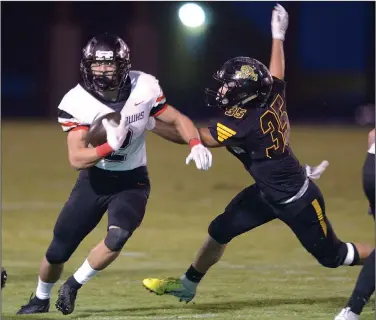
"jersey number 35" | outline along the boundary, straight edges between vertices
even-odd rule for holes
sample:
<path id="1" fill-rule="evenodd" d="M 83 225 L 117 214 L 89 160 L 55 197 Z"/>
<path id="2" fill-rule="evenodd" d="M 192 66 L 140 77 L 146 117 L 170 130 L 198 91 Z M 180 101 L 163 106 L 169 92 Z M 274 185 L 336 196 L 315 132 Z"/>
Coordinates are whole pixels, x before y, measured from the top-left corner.
<path id="1" fill-rule="evenodd" d="M 266 135 L 270 135 L 272 143 L 269 147 L 266 148 L 266 156 L 269 158 L 273 158 L 273 155 L 278 155 L 284 153 L 285 149 L 288 144 L 290 127 L 287 113 L 284 107 L 285 101 L 279 94 L 275 99 L 268 110 L 260 117 L 260 123 L 262 132 Z"/>

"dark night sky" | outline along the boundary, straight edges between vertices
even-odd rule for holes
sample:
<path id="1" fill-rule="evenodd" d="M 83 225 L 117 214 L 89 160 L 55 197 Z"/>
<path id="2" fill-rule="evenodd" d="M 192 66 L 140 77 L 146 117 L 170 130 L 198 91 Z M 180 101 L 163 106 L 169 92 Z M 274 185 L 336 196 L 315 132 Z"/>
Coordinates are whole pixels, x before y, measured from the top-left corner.
<path id="1" fill-rule="evenodd" d="M 274 2 L 201 2 L 210 15 L 207 30 L 200 35 L 189 35 L 179 24 L 177 13 L 180 3 L 172 2 L 2 2 L 2 116 L 48 116 L 49 110 L 57 107 L 47 97 L 51 91 L 50 76 L 55 73 L 52 68 L 57 58 L 51 54 L 52 27 L 59 23 L 72 24 L 80 32 L 80 47 L 93 35 L 106 31 L 118 34 L 130 45 L 134 68 L 152 73 L 159 78 L 170 103 L 180 106 L 184 110 L 192 110 L 192 106 L 202 105 L 203 90 L 214 71 L 227 59 L 237 55 L 251 55 L 268 65 L 271 39 L 270 18 Z M 374 102 L 374 2 L 331 2 L 283 2 L 291 17 L 285 47 L 287 59 L 288 103 L 293 116 L 299 117 L 301 105 L 318 104 L 317 109 L 332 107 L 333 113 L 338 115 L 339 105 L 344 115 L 352 112 L 356 105 Z M 153 31 L 148 39 L 134 39 L 135 26 L 146 22 Z M 77 64 L 77 71 L 68 82 L 67 87 L 58 88 L 56 104 L 69 87 L 74 86 L 79 77 Z M 153 46 L 155 55 L 149 62 L 149 46 Z M 79 48 L 76 52 L 78 60 L 81 52 Z M 56 78 L 61 75 L 56 70 Z"/>

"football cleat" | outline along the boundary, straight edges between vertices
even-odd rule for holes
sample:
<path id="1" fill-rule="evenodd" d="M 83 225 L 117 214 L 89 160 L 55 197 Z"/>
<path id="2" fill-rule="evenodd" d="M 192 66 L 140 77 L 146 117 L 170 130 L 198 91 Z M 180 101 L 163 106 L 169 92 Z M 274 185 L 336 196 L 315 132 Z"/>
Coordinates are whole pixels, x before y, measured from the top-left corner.
<path id="1" fill-rule="evenodd" d="M 35 296 L 36 297 L 33 297 L 33 293 L 30 297 L 28 304 L 21 306 L 20 310 L 17 313 L 18 315 L 25 314 L 45 313 L 49 312 L 50 303 L 50 299 L 43 300 L 39 299 Z"/>
<path id="2" fill-rule="evenodd" d="M 77 295 L 77 289 L 71 287 L 66 283 L 64 283 L 60 288 L 58 292 L 58 298 L 55 304 L 56 308 L 60 311 L 65 315 L 71 314 L 74 310 L 75 306 L 75 302 Z"/>
<path id="3" fill-rule="evenodd" d="M 333 319 L 335 320 L 360 320 L 359 315 L 353 313 L 349 307 L 342 309 L 340 313 Z"/>
<path id="4" fill-rule="evenodd" d="M 177 297 L 181 301 L 190 302 L 194 297 L 196 293 L 195 287 L 188 289 L 181 279 L 169 277 L 165 279 L 147 278 L 143 280 L 143 286 L 150 291 L 158 295 L 165 295 L 163 294 L 171 295 Z"/>

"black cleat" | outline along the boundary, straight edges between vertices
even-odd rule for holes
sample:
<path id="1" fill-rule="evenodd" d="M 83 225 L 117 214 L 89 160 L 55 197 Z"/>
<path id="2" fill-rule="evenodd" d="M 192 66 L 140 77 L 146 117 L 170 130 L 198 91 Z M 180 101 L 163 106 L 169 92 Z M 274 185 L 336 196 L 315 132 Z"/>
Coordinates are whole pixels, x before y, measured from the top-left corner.
<path id="1" fill-rule="evenodd" d="M 58 292 L 58 298 L 55 305 L 58 311 L 59 310 L 60 311 L 65 315 L 71 314 L 74 310 L 77 293 L 78 289 L 71 287 L 66 283 L 64 283 L 60 288 Z"/>
<path id="2" fill-rule="evenodd" d="M 25 314 L 46 313 L 49 312 L 50 303 L 50 299 L 42 300 L 38 298 L 32 294 L 30 297 L 28 304 L 21 306 L 20 310 L 17 313 L 18 315 Z"/>

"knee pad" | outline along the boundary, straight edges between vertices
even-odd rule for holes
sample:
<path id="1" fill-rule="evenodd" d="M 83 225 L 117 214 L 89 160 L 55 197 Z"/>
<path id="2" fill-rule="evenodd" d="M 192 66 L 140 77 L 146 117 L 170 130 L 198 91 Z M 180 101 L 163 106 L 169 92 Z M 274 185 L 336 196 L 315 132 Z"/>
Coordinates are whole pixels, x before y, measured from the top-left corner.
<path id="1" fill-rule="evenodd" d="M 120 251 L 123 247 L 131 235 L 129 231 L 119 228 L 111 228 L 107 233 L 107 235 L 104 241 L 105 244 L 108 249 L 114 252 Z"/>
<path id="2" fill-rule="evenodd" d="M 359 254 L 356 248 L 352 243 L 348 243 L 340 242 L 338 246 L 336 251 L 329 251 L 324 255 L 318 259 L 319 263 L 324 266 L 330 268 L 336 268 L 342 265 L 352 266 L 356 264 L 359 260 Z"/>
<path id="3" fill-rule="evenodd" d="M 54 237 L 47 251 L 45 256 L 47 261 L 51 264 L 59 264 L 64 263 L 69 260 L 70 257 L 73 253 L 76 247 L 71 245 L 66 242 L 60 240 L 56 237 Z"/>
<path id="4" fill-rule="evenodd" d="M 221 214 L 213 220 L 210 224 L 208 228 L 208 234 L 216 241 L 221 244 L 226 244 L 230 242 L 234 237 L 235 236 L 230 235 L 229 230 L 229 228 L 226 228 L 226 223 L 225 219 L 224 214 Z"/>

